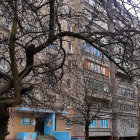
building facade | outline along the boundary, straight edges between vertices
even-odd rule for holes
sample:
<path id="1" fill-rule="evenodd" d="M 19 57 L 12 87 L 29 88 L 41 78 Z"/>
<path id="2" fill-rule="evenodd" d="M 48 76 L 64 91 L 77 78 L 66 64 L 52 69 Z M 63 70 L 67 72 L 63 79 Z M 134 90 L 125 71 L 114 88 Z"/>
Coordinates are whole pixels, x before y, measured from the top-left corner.
<path id="1" fill-rule="evenodd" d="M 110 140 L 114 138 L 119 139 L 127 138 L 128 139 L 132 139 L 136 137 L 138 129 L 137 124 L 137 108 L 136 104 L 137 100 L 137 96 L 133 85 L 125 75 L 124 73 L 117 70 L 113 73 L 115 75 L 115 79 L 114 83 L 115 87 L 115 93 L 111 93 L 110 86 L 112 85 L 111 80 L 111 76 L 112 68 L 110 62 L 107 57 L 102 54 L 99 50 L 85 41 L 80 41 L 71 37 L 67 37 L 67 41 L 65 43 L 65 49 L 67 53 L 68 63 L 71 69 L 75 72 L 78 67 L 85 70 L 90 78 L 90 86 L 97 86 L 94 90 L 94 94 L 90 97 L 93 102 L 95 102 L 92 112 L 93 114 L 98 112 L 98 116 L 94 118 L 90 124 L 89 129 L 89 134 L 90 140 Z M 72 121 L 65 119 L 51 111 L 47 110 L 34 110 L 26 108 L 21 108 L 17 109 L 11 109 L 10 112 L 11 116 L 9 122 L 9 134 L 6 139 L 16 139 L 19 132 L 36 132 L 43 135 L 51 134 L 52 131 L 65 131 L 70 132 L 73 139 L 83 139 L 85 135 L 85 126 L 79 124 L 73 123 L 72 125 Z M 69 16 L 69 20 L 63 21 L 64 27 L 63 25 L 64 30 L 71 31 L 69 32 L 80 30 L 82 27 L 82 30 L 87 30 L 100 31 L 106 31 L 110 30 L 110 26 L 107 17 L 107 13 L 105 8 L 96 0 L 80 0 L 78 1 L 70 0 L 66 2 Z M 81 22 L 84 21 L 78 29 L 76 25 L 79 21 L 72 19 L 72 14 L 78 12 L 84 11 L 84 17 L 80 18 Z M 76 78 L 73 79 L 69 78 L 68 84 L 71 91 L 75 93 L 75 88 L 74 81 Z M 72 109 L 70 104 L 65 110 L 70 114 Z M 104 42 L 108 41 L 107 37 L 102 39 L 103 43 Z M 4 19 L 5 28 L 9 28 L 5 20 Z M 116 102 L 112 109 L 112 106 L 114 103 L 112 98 L 115 98 Z M 92 22 L 89 29 L 87 26 L 91 20 Z M 118 26 L 123 26 L 120 22 Z M 52 129 L 48 128 L 52 124 Z M 55 45 L 51 45 L 54 47 L 50 49 L 54 49 Z M 114 113 L 116 114 L 114 118 Z"/>
<path id="2" fill-rule="evenodd" d="M 97 81 L 99 80 L 104 85 L 102 89 L 98 90 L 105 93 L 107 90 L 110 94 L 109 102 L 111 107 L 107 109 L 112 112 L 110 114 L 107 118 L 104 113 L 103 119 L 96 119 L 91 123 L 89 131 L 89 135 L 90 139 L 113 139 L 113 137 L 116 139 L 135 139 L 137 135 L 138 129 L 138 116 L 137 112 L 138 104 L 138 94 L 134 85 L 132 81 L 130 81 L 128 77 L 122 71 L 118 70 L 116 66 L 112 66 L 115 68 L 112 68 L 111 64 L 107 58 L 101 54 L 101 52 L 89 44 L 85 42 L 80 42 L 78 51 L 82 53 L 82 57 L 81 59 L 83 64 L 83 68 L 89 72 L 87 73 Z M 93 21 L 91 26 L 90 24 L 89 30 L 98 31 L 110 31 L 115 32 L 115 27 L 113 28 L 114 24 L 110 25 L 111 24 L 108 20 L 106 16 L 107 16 L 107 8 L 102 6 L 100 2 L 92 0 L 86 0 L 84 1 L 79 1 L 82 3 L 78 4 L 77 9 L 80 11 L 84 10 L 86 15 L 83 24 L 83 29 L 89 21 Z M 121 9 L 124 17 L 124 22 L 119 20 L 116 23 L 117 28 L 121 28 L 125 27 L 125 20 L 129 23 L 125 9 Z M 75 125 L 77 126 L 76 133 L 76 137 L 83 136 L 85 131 L 83 126 Z M 114 16 L 112 20 L 115 22 L 118 15 L 117 10 L 114 8 L 112 12 L 115 12 L 116 17 Z M 114 73 L 113 74 L 115 78 L 113 83 L 111 82 L 113 81 L 110 73 Z M 110 89 L 112 85 L 114 85 L 114 94 Z M 114 46 L 114 51 L 118 51 L 118 47 Z M 72 45 L 72 48 L 76 50 L 77 46 Z M 104 97 L 98 94 L 98 97 L 104 99 Z M 108 41 L 105 37 L 103 41 L 104 42 Z M 99 14 L 96 18 L 96 11 Z M 79 60 L 77 58 L 77 64 L 79 64 Z M 97 98 L 93 98 L 93 103 L 95 99 Z M 117 61 L 117 57 L 115 60 Z M 94 76 L 95 74 L 96 72 L 96 76 Z M 112 70 L 115 69 L 115 71 Z M 95 13 L 95 18 L 94 16 Z M 94 79 L 93 82 L 94 84 Z M 116 98 L 114 99 L 111 98 Z"/>
<path id="3" fill-rule="evenodd" d="M 71 126 L 64 118 L 61 118 L 61 116 L 54 113 L 55 112 L 50 110 L 44 109 L 38 109 L 26 107 L 18 107 L 14 108 L 10 108 L 10 117 L 9 124 L 8 128 L 9 134 L 6 138 L 6 140 L 17 139 L 19 138 L 20 133 L 27 133 L 31 136 L 36 135 L 35 133 L 36 131 L 37 135 L 51 135 L 55 132 L 65 132 L 71 134 L 71 136 L 75 136 L 75 126 Z M 65 111 L 61 113 L 67 114 L 68 112 Z M 35 137 L 36 139 L 36 136 Z"/>

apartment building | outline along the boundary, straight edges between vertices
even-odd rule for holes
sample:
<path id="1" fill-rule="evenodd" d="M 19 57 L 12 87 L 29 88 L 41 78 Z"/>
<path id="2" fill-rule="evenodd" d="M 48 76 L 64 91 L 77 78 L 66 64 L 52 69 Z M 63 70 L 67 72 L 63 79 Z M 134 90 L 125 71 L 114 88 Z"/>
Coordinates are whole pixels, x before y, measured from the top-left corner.
<path id="1" fill-rule="evenodd" d="M 118 112 L 116 116 L 113 121 L 113 128 L 114 136 L 118 138 L 119 139 L 127 138 L 128 139 L 132 139 L 136 138 L 138 130 L 137 110 L 138 106 L 138 98 L 137 93 L 134 86 L 128 78 L 126 78 L 124 74 L 119 72 L 117 72 L 116 75 L 116 85 L 117 89 L 116 91 L 116 95 L 117 105 L 118 103 L 117 112 Z"/>
<path id="2" fill-rule="evenodd" d="M 80 68 L 85 70 L 91 78 L 92 85 L 96 85 L 100 86 L 95 90 L 98 94 L 90 96 L 94 103 L 95 100 L 99 101 L 94 108 L 93 113 L 96 113 L 101 106 L 103 106 L 98 115 L 103 117 L 96 117 L 90 125 L 89 128 L 89 134 L 90 140 L 104 140 L 102 139 L 111 140 L 114 136 L 116 139 L 127 138 L 131 139 L 137 135 L 136 117 L 137 113 L 135 110 L 135 106 L 136 100 L 135 90 L 132 84 L 128 82 L 128 80 L 122 72 L 117 71 L 114 75 L 116 75 L 115 85 L 116 89 L 117 113 L 115 119 L 112 114 L 113 112 L 111 107 L 112 99 L 112 93 L 110 93 L 110 79 L 111 79 L 110 75 L 111 69 L 109 60 L 98 50 L 93 46 L 84 41 L 80 41 L 69 36 L 65 44 L 65 48 L 67 52 L 67 56 L 69 59 L 71 68 L 76 70 L 76 69 L 80 64 Z M 85 135 L 85 130 L 83 126 L 77 124 L 73 124 L 68 120 L 64 120 L 59 116 L 55 115 L 54 111 L 50 112 L 48 111 L 50 110 L 32 111 L 32 108 L 20 108 L 15 111 L 14 117 L 12 114 L 10 119 L 9 128 L 10 132 L 11 132 L 7 138 L 16 138 L 18 132 L 33 132 L 38 131 L 42 134 L 48 134 L 47 131 L 42 130 L 42 128 L 47 130 L 47 128 L 43 126 L 47 123 L 48 127 L 50 123 L 43 120 L 47 119 L 47 115 L 53 117 L 51 124 L 53 124 L 53 130 L 60 131 L 66 131 L 70 132 L 73 139 L 83 139 Z M 109 25 L 108 21 L 106 17 L 106 9 L 102 7 L 98 1 L 90 0 L 85 0 L 78 1 L 70 0 L 67 2 L 68 6 L 69 21 L 63 21 L 64 27 L 63 25 L 64 30 L 72 31 L 77 30 L 77 26 L 75 26 L 71 18 L 73 11 L 78 12 L 85 11 L 84 23 L 82 23 L 83 27 L 79 27 L 84 29 L 86 24 L 92 19 L 95 9 L 100 16 L 96 17 L 96 20 L 92 21 L 92 31 L 105 31 L 109 30 Z M 72 91 L 74 91 L 73 87 L 73 80 L 70 79 L 69 84 Z M 67 106 L 67 111 L 65 112 L 71 113 L 72 108 Z M 40 122 L 41 128 L 37 128 L 37 123 L 34 122 Z M 55 49 L 54 43 L 50 48 Z M 79 58 L 74 54 L 78 54 L 79 52 L 80 58 Z M 32 30 L 33 26 L 29 26 L 30 30 Z M 106 42 L 107 40 L 106 38 L 101 41 Z M 77 23 L 77 21 L 74 22 Z"/>
<path id="3" fill-rule="evenodd" d="M 93 112 L 94 113 L 96 113 L 100 107 L 101 106 L 103 106 L 102 110 L 100 110 L 99 115 L 103 117 L 95 118 L 93 121 L 90 125 L 89 130 L 89 136 L 91 140 L 94 139 L 100 140 L 104 139 L 108 139 L 108 140 L 112 138 L 112 121 L 111 110 L 109 102 L 110 99 L 111 101 L 111 95 L 109 89 L 110 68 L 110 64 L 107 58 L 101 54 L 101 52 L 94 47 L 87 43 L 88 42 L 77 41 L 77 43 L 72 43 L 74 44 L 78 44 L 78 46 L 72 46 L 73 50 L 77 50 L 80 57 L 80 59 L 76 59 L 74 58 L 77 63 L 77 68 L 79 67 L 85 71 L 87 71 L 87 77 L 90 76 L 90 81 L 91 87 L 97 86 L 98 85 L 100 87 L 94 90 L 99 94 L 97 95 L 93 93 L 92 93 L 91 97 L 94 103 L 98 98 L 99 98 L 97 103 L 93 104 L 95 105 Z M 80 1 L 77 5 L 78 12 L 79 12 L 83 10 L 85 11 L 85 15 L 83 25 L 83 30 L 85 25 L 89 23 L 89 22 L 92 18 L 92 14 L 94 9 L 94 4 L 96 3 L 96 6 L 100 6 L 97 2 L 91 1 Z M 100 18 L 102 18 L 102 20 L 95 20 L 92 25 L 93 26 L 93 30 L 98 31 L 104 31 L 108 30 L 107 23 L 105 16 L 104 15 Z M 85 136 L 85 126 L 80 125 L 76 124 L 76 135 L 72 138 L 81 138 Z M 75 53 L 73 52 L 73 55 L 77 54 Z M 71 55 L 71 57 L 75 57 L 73 56 Z M 108 105 L 106 104 L 108 101 Z M 77 47 L 78 49 L 75 48 Z M 78 61 L 81 60 L 83 61 Z"/>
<path id="4" fill-rule="evenodd" d="M 138 129 L 137 122 L 137 113 L 136 109 L 137 99 L 137 93 L 135 92 L 135 88 L 133 84 L 127 77 L 123 72 L 115 68 L 117 70 L 114 72 L 115 78 L 114 84 L 115 86 L 115 96 L 111 93 L 110 92 L 110 96 L 115 97 L 115 106 L 113 106 L 115 109 L 115 117 L 113 116 L 114 112 L 113 113 L 114 109 L 110 108 L 112 115 L 106 119 L 98 119 L 92 121 L 94 122 L 90 124 L 89 134 L 90 138 L 91 139 L 112 139 L 112 137 L 116 138 L 117 139 L 132 139 L 136 138 Z M 111 78 L 110 73 L 112 70 L 110 66 L 110 63 L 107 58 L 100 53 L 101 52 L 89 44 L 85 42 L 82 42 L 79 46 L 81 53 L 82 51 L 82 56 L 81 61 L 82 59 L 84 64 L 83 67 L 84 69 L 90 72 L 90 76 L 94 77 L 92 81 L 94 84 L 94 80 L 99 81 L 102 85 L 102 90 L 100 87 L 99 91 L 104 93 L 104 95 L 106 91 L 111 92 L 109 91 L 111 83 L 110 84 Z M 101 6 L 103 5 L 98 1 L 90 0 L 87 0 L 79 2 L 77 8 L 79 11 L 84 9 L 86 14 L 85 19 L 83 25 L 83 29 L 85 24 L 87 26 L 86 22 L 91 21 L 93 17 L 93 14 L 95 14 L 95 18 L 92 22 L 92 30 L 95 31 L 108 31 L 110 27 L 109 22 L 106 16 L 107 15 L 106 8 Z M 84 132 L 85 131 L 83 127 L 77 125 L 76 137 L 83 136 Z M 122 20 L 120 21 L 118 20 L 116 24 L 117 28 L 123 28 L 124 24 Z M 123 16 L 126 17 L 123 19 L 129 22 L 128 19 L 126 11 L 122 9 Z M 97 10 L 99 15 L 97 20 L 96 15 L 93 10 Z M 110 104 L 114 104 L 111 102 L 113 101 L 111 97 L 109 99 Z M 113 8 L 115 9 L 111 12 L 116 12 L 115 14 L 117 15 L 117 9 Z M 115 22 L 117 17 L 113 17 L 114 22 Z M 98 94 L 99 99 L 100 98 L 104 98 L 103 97 Z M 105 114 L 103 118 L 107 118 Z M 106 38 L 102 41 L 107 41 Z M 94 97 L 92 101 L 96 100 Z M 111 30 L 115 31 L 115 28 Z M 114 47 L 114 51 L 116 48 L 118 47 Z M 94 76 L 96 72 L 96 76 L 95 77 Z M 73 48 L 75 47 L 74 45 Z"/>

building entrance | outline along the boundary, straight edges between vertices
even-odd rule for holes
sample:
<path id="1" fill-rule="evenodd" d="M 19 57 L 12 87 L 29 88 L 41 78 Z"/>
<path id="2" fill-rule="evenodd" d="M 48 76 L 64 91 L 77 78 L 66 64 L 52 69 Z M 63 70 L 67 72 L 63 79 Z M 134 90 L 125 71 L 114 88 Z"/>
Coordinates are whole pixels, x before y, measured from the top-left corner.
<path id="1" fill-rule="evenodd" d="M 44 135 L 44 117 L 37 117 L 36 119 L 35 132 L 37 132 L 38 135 Z"/>

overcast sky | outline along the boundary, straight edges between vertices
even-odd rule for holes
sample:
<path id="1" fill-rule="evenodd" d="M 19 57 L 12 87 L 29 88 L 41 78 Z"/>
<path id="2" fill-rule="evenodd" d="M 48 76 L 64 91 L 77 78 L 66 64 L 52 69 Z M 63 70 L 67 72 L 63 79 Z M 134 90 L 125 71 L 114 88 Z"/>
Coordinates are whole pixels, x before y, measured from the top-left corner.
<path id="1" fill-rule="evenodd" d="M 125 3 L 127 9 L 129 9 L 132 14 L 134 14 L 134 16 L 139 16 L 140 19 L 140 0 L 124 0 L 126 3 Z M 134 7 L 131 6 L 131 4 L 129 2 L 131 1 L 132 4 Z M 134 8 L 134 7 L 136 7 Z M 134 9 L 136 9 L 134 10 Z M 135 10 L 136 10 L 136 11 Z"/>

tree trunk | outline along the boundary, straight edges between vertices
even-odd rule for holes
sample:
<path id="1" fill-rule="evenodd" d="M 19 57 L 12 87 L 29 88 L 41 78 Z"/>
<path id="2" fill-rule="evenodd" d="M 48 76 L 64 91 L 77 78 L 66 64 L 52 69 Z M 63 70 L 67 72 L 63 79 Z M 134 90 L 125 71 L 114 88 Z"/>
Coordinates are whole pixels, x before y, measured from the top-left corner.
<path id="1" fill-rule="evenodd" d="M 5 140 L 5 138 L 8 134 L 8 124 L 10 115 L 9 114 L 8 108 L 3 105 L 0 105 L 0 140 Z"/>
<path id="2" fill-rule="evenodd" d="M 89 140 L 89 122 L 86 122 L 85 131 L 85 140 Z"/>
<path id="3" fill-rule="evenodd" d="M 137 136 L 136 140 L 140 140 L 140 128 L 138 128 Z M 138 127 L 139 127 L 139 126 L 138 125 Z"/>

